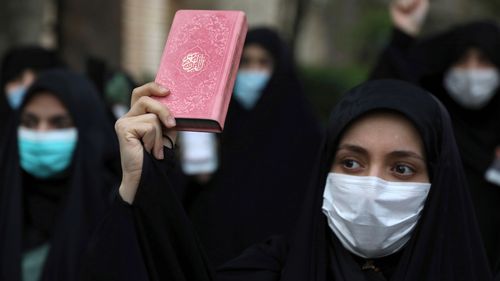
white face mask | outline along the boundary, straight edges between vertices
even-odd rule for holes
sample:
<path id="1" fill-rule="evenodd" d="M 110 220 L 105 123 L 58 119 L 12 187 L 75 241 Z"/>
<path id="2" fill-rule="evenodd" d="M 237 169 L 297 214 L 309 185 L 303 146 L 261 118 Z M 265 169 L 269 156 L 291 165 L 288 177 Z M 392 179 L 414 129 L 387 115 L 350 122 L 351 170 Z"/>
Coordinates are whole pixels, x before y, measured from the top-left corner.
<path id="1" fill-rule="evenodd" d="M 359 256 L 366 258 L 376 258 L 386 256 L 396 252 L 407 243 L 418 221 L 431 185 L 430 183 L 401 182 L 389 182 L 376 177 L 354 176 L 335 173 L 330 173 L 327 178 L 324 194 L 323 211 L 327 218 L 329 226 L 346 249 Z"/>
<path id="2" fill-rule="evenodd" d="M 481 69 L 467 70 L 452 68 L 446 74 L 444 82 L 444 86 L 454 100 L 464 107 L 472 109 L 479 109 L 488 103 L 495 94 L 497 89 L 500 84 L 500 75 L 497 69 L 494 68 L 490 69 Z"/>

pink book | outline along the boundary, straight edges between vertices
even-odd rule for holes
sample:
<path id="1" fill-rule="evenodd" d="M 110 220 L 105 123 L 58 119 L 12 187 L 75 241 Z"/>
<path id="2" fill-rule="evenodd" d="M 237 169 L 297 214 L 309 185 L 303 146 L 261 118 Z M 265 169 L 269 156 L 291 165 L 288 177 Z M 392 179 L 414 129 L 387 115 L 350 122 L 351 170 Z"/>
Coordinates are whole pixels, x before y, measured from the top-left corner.
<path id="1" fill-rule="evenodd" d="M 215 132 L 221 132 L 224 127 L 224 123 L 233 89 L 247 30 L 246 16 L 242 11 L 178 10 L 175 15 L 162 56 L 155 82 L 169 89 L 171 94 L 158 100 L 168 106 L 176 120 L 177 130 Z"/>

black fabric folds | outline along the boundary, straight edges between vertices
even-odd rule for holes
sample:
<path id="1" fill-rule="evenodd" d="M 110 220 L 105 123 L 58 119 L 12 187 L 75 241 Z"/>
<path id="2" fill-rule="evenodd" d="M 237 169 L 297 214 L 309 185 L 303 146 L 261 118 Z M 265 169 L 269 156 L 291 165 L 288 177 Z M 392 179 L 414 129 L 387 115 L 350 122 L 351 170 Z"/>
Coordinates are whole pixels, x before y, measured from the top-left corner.
<path id="1" fill-rule="evenodd" d="M 469 280 L 493 280 L 482 248 L 479 234 L 449 118 L 445 109 L 434 97 L 422 90 L 405 82 L 389 80 L 383 80 L 366 83 L 352 90 L 343 97 L 333 111 L 321 155 L 315 166 L 317 175 L 314 182 L 307 191 L 304 205 L 296 227 L 290 237 L 279 236 L 245 250 L 242 255 L 219 268 L 214 276 L 205 259 L 200 245 L 168 178 L 173 159 L 172 153 L 168 154 L 166 160 L 158 161 L 145 152 L 143 171 L 137 195 L 131 212 L 123 211 L 107 218 L 96 235 L 98 243 L 89 249 L 92 259 L 113 260 L 107 245 L 115 243 L 110 238 L 129 224 L 129 232 L 137 232 L 139 243 L 149 276 L 139 280 L 155 280 L 284 281 L 359 281 L 385 280 L 372 272 L 362 271 L 352 254 L 347 251 L 333 235 L 321 210 L 325 183 L 340 137 L 346 128 L 359 117 L 375 110 L 390 110 L 400 113 L 411 121 L 420 133 L 424 144 L 432 186 L 419 222 L 406 246 L 392 257 L 396 259 L 391 281 L 427 280 L 462 281 Z M 110 263 L 94 271 L 91 280 L 103 280 L 107 270 L 135 273 L 136 268 L 125 267 L 120 263 Z M 126 216 L 126 223 L 115 225 Z M 130 227 L 132 221 L 136 229 Z M 131 246 L 138 241 L 130 241 Z M 124 247 L 125 251 L 134 247 Z"/>
<path id="2" fill-rule="evenodd" d="M 118 143 L 113 130 L 106 118 L 105 110 L 96 92 L 89 82 L 81 76 L 66 70 L 50 70 L 43 73 L 29 89 L 22 107 L 34 96 L 41 91 L 51 92 L 66 106 L 78 131 L 78 141 L 70 168 L 62 178 L 50 180 L 37 180 L 22 171 L 19 165 L 17 141 L 17 132 L 18 120 L 8 135 L 8 142 L 1 148 L 5 156 L 0 163 L 0 280 L 19 281 L 21 277 L 21 256 L 23 249 L 30 247 L 25 240 L 29 240 L 35 244 L 49 242 L 50 250 L 43 271 L 42 280 L 78 280 L 81 258 L 91 233 L 107 211 L 111 202 L 110 193 L 111 188 L 116 187 L 120 176 L 117 169 L 119 164 Z M 23 239 L 23 234 L 29 226 L 41 233 L 48 233 L 48 241 L 35 241 L 41 237 L 38 233 L 34 239 Z M 25 217 L 30 217 L 30 223 L 26 223 Z"/>
<path id="3" fill-rule="evenodd" d="M 117 195 L 111 210 L 100 224 L 92 238 L 85 256 L 83 276 L 83 280 L 94 281 L 109 281 L 113 280 L 132 281 L 195 280 L 199 281 L 212 280 L 213 273 L 192 225 L 178 196 L 176 188 L 170 182 L 176 171 L 176 164 L 173 150 L 165 148 L 165 160 L 159 161 L 144 150 L 143 170 L 138 190 L 133 205 L 126 203 Z"/>
<path id="4" fill-rule="evenodd" d="M 396 29 L 393 34 L 392 40 L 382 53 L 372 73 L 372 78 L 395 78 L 409 81 L 421 86 L 434 94 L 444 105 L 449 112 L 453 122 L 453 127 L 476 212 L 486 251 L 492 267 L 500 275 L 500 206 L 498 202 L 500 198 L 500 187 L 485 180 L 485 173 L 489 166 L 494 161 L 495 148 L 500 145 L 500 87 L 494 96 L 482 109 L 471 109 L 465 108 L 452 99 L 443 85 L 444 76 L 448 69 L 470 48 L 478 48 L 500 71 L 500 28 L 497 23 L 486 21 L 480 21 L 461 25 L 443 33 L 417 40 Z"/>
<path id="5" fill-rule="evenodd" d="M 62 62 L 54 50 L 48 50 L 38 46 L 22 46 L 20 47 L 14 47 L 6 52 L 2 60 L 0 72 L 0 83 L 2 90 L 6 83 L 16 78 L 24 71 L 28 69 L 35 72 L 35 73 L 46 69 L 64 66 Z"/>
<path id="6" fill-rule="evenodd" d="M 314 161 L 320 147 L 321 135 L 319 124 L 311 110 L 295 71 L 290 53 L 277 33 L 267 28 L 257 28 L 248 32 L 245 45 L 257 44 L 267 50 L 274 58 L 274 71 L 261 97 L 253 109 L 248 110 L 241 106 L 234 97 L 231 102 L 224 131 L 220 136 L 220 167 L 211 181 L 207 185 L 190 184 L 187 192 L 186 207 L 212 262 L 217 265 L 237 256 L 250 245 L 263 241 L 273 234 L 288 232 L 294 224 L 313 171 L 310 163 Z"/>
<path id="7" fill-rule="evenodd" d="M 353 265 L 353 259 L 334 236 L 332 244 L 333 250 L 328 256 L 329 240 L 330 232 L 324 230 L 328 228 L 325 217 L 321 214 L 322 197 L 326 176 L 330 168 L 341 134 L 349 124 L 365 113 L 375 110 L 386 109 L 401 113 L 414 123 L 421 135 L 425 147 L 428 169 L 432 185 L 422 215 L 411 239 L 401 251 L 401 257 L 391 280 L 491 280 L 490 272 L 483 252 L 475 218 L 448 114 L 439 102 L 425 91 L 404 82 L 389 80 L 380 80 L 366 83 L 352 90 L 344 96 L 334 110 L 329 123 L 328 134 L 320 162 L 318 181 L 315 187 L 311 192 L 295 233 L 290 243 L 290 249 L 281 280 L 370 280 L 364 278 L 360 269 Z"/>

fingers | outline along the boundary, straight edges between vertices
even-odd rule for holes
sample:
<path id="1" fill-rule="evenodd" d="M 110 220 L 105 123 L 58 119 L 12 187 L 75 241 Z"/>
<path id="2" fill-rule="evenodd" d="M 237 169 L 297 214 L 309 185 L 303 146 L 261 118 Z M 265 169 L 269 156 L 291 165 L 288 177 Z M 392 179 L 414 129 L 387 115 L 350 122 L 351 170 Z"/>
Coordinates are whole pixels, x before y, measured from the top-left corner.
<path id="1" fill-rule="evenodd" d="M 176 134 L 175 130 L 168 130 L 176 126 L 175 119 L 168 108 L 164 104 L 151 97 L 158 96 L 156 97 L 166 96 L 170 93 L 168 90 L 153 82 L 135 88 L 132 94 L 131 104 L 131 108 L 127 114 L 119 121 L 123 131 L 127 131 L 127 135 L 141 141 L 143 146 L 149 153 L 154 154 L 157 159 L 164 159 L 163 146 L 171 147 L 172 145 L 166 145 L 165 135 L 170 137 L 170 139 L 175 140 Z"/>
<path id="2" fill-rule="evenodd" d="M 142 143 L 142 145 L 147 152 L 154 155 L 158 159 L 164 159 L 163 148 L 163 140 L 162 125 L 156 114 L 150 113 L 141 115 L 121 118 L 116 124 L 118 136 L 128 142 L 138 140 Z"/>
<path id="3" fill-rule="evenodd" d="M 174 148 L 176 142 L 177 132 L 178 131 L 172 130 L 168 130 L 165 128 L 163 128 L 163 146 L 165 146 L 169 148 Z"/>
<path id="4" fill-rule="evenodd" d="M 147 131 L 142 138 L 142 142 L 144 145 L 144 147 L 149 153 L 154 155 L 158 159 L 163 159 L 163 138 L 161 126 L 160 122 L 156 116 L 153 116 L 154 120 L 152 120 L 147 123 L 142 124 L 148 124 L 146 127 Z"/>
<path id="5" fill-rule="evenodd" d="M 132 92 L 131 101 L 131 108 L 141 97 L 150 96 L 156 96 L 160 97 L 165 96 L 169 94 L 169 90 L 165 88 L 154 82 L 150 82 L 134 89 Z"/>
<path id="6" fill-rule="evenodd" d="M 424 4 L 424 0 L 399 0 L 394 3 L 396 8 L 400 10 L 402 13 L 406 14 L 410 14 L 415 11 Z"/>
<path id="7" fill-rule="evenodd" d="M 130 110 L 125 116 L 130 117 L 137 116 L 150 113 L 156 114 L 166 128 L 170 128 L 175 127 L 176 123 L 174 118 L 167 107 L 160 103 L 159 101 L 155 100 L 148 96 L 141 96 L 135 103 Z"/>

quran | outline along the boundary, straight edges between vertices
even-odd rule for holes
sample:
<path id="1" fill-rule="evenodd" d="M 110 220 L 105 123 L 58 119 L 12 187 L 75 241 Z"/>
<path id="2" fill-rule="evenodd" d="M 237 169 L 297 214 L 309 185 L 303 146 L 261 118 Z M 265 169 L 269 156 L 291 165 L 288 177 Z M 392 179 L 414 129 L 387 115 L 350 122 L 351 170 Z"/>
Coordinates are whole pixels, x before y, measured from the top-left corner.
<path id="1" fill-rule="evenodd" d="M 169 89 L 171 93 L 165 97 L 154 97 L 167 106 L 176 120 L 176 129 L 186 131 L 221 132 L 223 129 L 228 107 L 230 101 L 248 27 L 245 14 L 241 11 L 201 10 L 179 10 L 175 14 L 158 69 L 155 82 Z"/>

